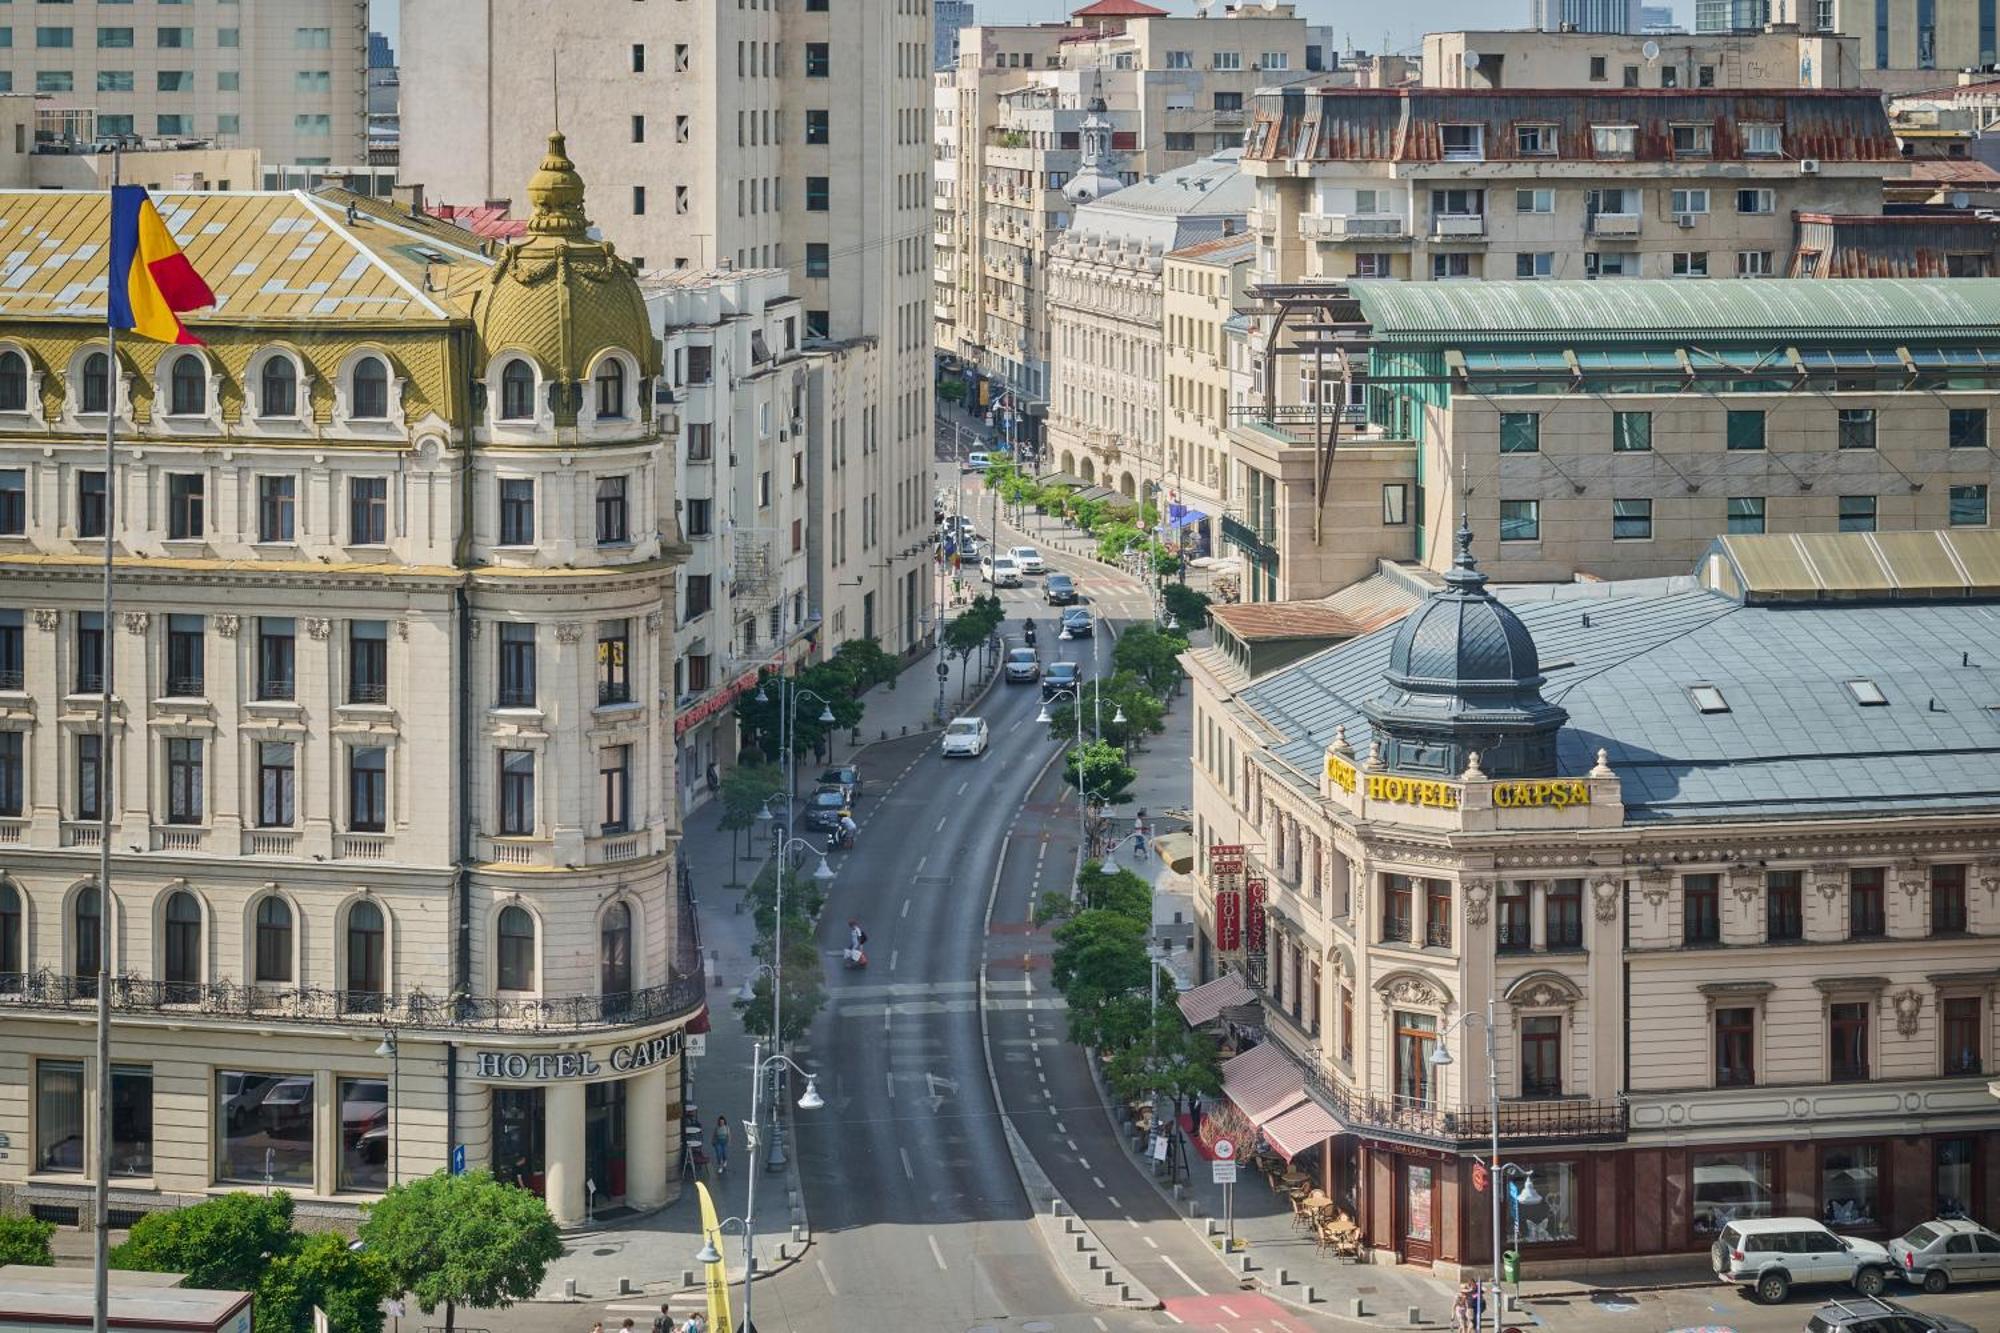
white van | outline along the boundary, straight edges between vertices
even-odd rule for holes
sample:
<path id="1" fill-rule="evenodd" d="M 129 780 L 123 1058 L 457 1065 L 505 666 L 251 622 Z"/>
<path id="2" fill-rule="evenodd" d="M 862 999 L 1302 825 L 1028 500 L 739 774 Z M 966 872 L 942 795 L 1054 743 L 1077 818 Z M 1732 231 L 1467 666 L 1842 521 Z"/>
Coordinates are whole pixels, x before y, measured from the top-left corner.
<path id="1" fill-rule="evenodd" d="M 991 456 L 988 452 L 975 451 L 968 454 L 967 465 L 972 471 L 986 471 L 991 465 Z"/>

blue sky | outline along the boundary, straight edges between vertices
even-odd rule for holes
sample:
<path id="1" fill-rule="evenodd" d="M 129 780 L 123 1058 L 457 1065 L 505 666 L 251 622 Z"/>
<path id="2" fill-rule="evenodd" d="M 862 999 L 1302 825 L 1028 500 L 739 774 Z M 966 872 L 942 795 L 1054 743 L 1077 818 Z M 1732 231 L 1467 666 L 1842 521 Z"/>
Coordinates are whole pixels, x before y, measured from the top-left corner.
<path id="1" fill-rule="evenodd" d="M 1371 51 L 1382 50 L 1386 38 L 1389 49 L 1414 51 L 1423 32 L 1459 28 L 1522 26 L 1527 20 L 1530 0 L 1420 0 L 1387 8 L 1377 0 L 1298 0 L 1308 21 L 1333 25 L 1337 41 Z M 1056 21 L 1087 0 L 974 0 L 981 21 L 1010 22 Z M 394 39 L 401 0 L 371 0 L 371 26 Z M 1154 0 L 1177 13 L 1192 13 L 1192 0 Z M 1673 0 L 1681 22 L 1691 26 L 1692 0 Z M 1385 7 L 1395 18 L 1384 25 Z"/>

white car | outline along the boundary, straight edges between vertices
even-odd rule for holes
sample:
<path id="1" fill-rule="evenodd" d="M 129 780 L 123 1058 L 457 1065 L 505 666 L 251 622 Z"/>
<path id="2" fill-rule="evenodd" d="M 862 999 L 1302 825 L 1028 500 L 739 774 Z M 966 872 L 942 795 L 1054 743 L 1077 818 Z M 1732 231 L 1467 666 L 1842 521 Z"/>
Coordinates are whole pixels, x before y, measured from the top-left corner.
<path id="1" fill-rule="evenodd" d="M 967 455 L 967 468 L 976 471 L 986 471 L 991 465 L 991 457 L 987 452 L 979 451 L 973 451 Z"/>
<path id="2" fill-rule="evenodd" d="M 1018 546 L 1010 549 L 1009 554 L 1023 574 L 1038 575 L 1044 573 L 1046 569 L 1045 562 L 1037 549 L 1031 546 Z"/>
<path id="3" fill-rule="evenodd" d="M 988 725 L 980 717 L 959 717 L 950 722 L 942 738 L 942 754 L 946 757 L 958 756 L 977 757 L 985 753 L 989 743 Z"/>
<path id="4" fill-rule="evenodd" d="M 982 562 L 982 574 L 994 587 L 1020 587 L 1022 582 L 1020 569 L 1014 560 L 1008 555 L 999 555 L 986 557 Z"/>

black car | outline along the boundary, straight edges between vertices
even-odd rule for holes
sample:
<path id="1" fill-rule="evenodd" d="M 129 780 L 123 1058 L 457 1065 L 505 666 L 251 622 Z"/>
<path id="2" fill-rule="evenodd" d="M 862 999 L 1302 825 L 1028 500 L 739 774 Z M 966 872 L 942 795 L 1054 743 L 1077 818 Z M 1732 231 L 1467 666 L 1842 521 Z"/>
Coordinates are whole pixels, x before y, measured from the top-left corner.
<path id="1" fill-rule="evenodd" d="M 850 804 L 863 794 L 863 778 L 857 765 L 848 764 L 828 768 L 819 775 L 818 782 L 819 787 L 834 787 L 840 789 Z"/>
<path id="2" fill-rule="evenodd" d="M 1074 607 L 1062 613 L 1061 628 L 1067 631 L 1072 638 L 1092 637 L 1094 633 L 1094 619 L 1088 608 Z"/>
<path id="3" fill-rule="evenodd" d="M 847 805 L 847 799 L 841 789 L 835 786 L 822 786 L 816 790 L 808 800 L 805 813 L 805 823 L 811 828 L 830 831 L 839 827 L 840 813 Z"/>
<path id="4" fill-rule="evenodd" d="M 1048 605 L 1072 605 L 1078 602 L 1079 596 L 1073 577 L 1069 574 L 1058 572 L 1049 572 L 1044 583 L 1045 600 Z"/>
<path id="5" fill-rule="evenodd" d="M 1075 662 L 1059 661 L 1049 664 L 1044 670 L 1041 683 L 1041 693 L 1043 700 L 1047 701 L 1062 695 L 1073 697 L 1079 690 L 1081 679 L 1081 670 Z"/>

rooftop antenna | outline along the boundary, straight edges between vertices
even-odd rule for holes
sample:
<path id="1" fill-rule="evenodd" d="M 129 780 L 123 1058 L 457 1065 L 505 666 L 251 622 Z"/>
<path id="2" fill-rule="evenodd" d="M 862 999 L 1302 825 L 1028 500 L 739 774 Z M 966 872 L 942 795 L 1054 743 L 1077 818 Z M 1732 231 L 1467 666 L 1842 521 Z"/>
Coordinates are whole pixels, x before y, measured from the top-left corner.
<path id="1" fill-rule="evenodd" d="M 552 45 L 551 52 L 552 114 L 554 130 L 560 134 L 560 91 L 559 58 L 557 52 Z"/>

